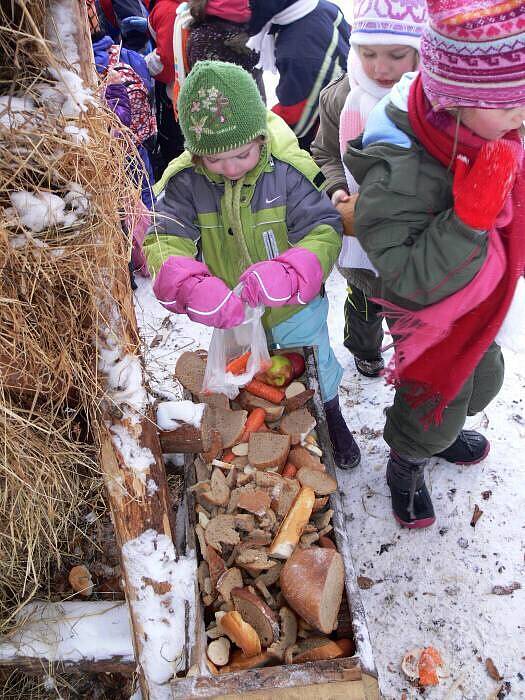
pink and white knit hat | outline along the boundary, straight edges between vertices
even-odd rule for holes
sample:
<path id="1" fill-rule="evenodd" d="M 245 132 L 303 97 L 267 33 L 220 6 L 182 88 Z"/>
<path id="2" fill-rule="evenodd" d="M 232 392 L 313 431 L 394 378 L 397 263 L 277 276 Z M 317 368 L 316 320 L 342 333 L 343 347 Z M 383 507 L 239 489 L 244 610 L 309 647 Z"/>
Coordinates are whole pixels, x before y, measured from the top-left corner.
<path id="1" fill-rule="evenodd" d="M 502 1 L 482 0 L 428 0 L 430 18 L 421 41 L 421 72 L 425 93 L 435 107 L 456 107 L 465 106 L 487 108 L 509 108 L 525 105 L 525 0 L 506 0 Z"/>
<path id="2" fill-rule="evenodd" d="M 427 17 L 426 4 L 424 0 L 354 0 L 354 20 L 352 24 L 351 39 L 351 45 L 407 45 L 419 50 L 421 36 Z"/>

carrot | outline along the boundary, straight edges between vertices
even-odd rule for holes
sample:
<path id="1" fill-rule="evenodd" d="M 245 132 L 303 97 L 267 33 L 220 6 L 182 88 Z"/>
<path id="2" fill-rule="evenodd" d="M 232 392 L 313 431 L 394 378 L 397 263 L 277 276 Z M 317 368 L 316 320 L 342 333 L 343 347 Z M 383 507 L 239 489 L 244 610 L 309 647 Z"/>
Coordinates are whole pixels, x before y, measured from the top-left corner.
<path id="1" fill-rule="evenodd" d="M 246 370 L 248 361 L 252 352 L 248 351 L 243 354 L 235 358 L 229 362 L 226 366 L 226 371 L 231 373 L 237 375 L 243 374 Z"/>
<path id="2" fill-rule="evenodd" d="M 294 478 L 297 472 L 297 468 L 292 464 L 289 462 L 287 462 L 284 467 L 281 473 L 281 476 L 287 478 Z"/>
<path id="3" fill-rule="evenodd" d="M 263 432 L 268 433 L 266 432 L 271 432 L 270 428 L 264 423 L 257 429 L 256 433 L 257 432 Z"/>
<path id="4" fill-rule="evenodd" d="M 336 644 L 340 647 L 343 653 L 343 656 L 352 656 L 355 652 L 355 645 L 351 639 L 345 638 L 340 639 L 336 640 Z"/>
<path id="5" fill-rule="evenodd" d="M 245 390 L 260 398 L 262 398 L 275 404 L 279 404 L 285 399 L 285 394 L 283 390 L 269 385 L 257 380 L 253 380 L 245 386 Z"/>
<path id="6" fill-rule="evenodd" d="M 229 451 L 224 453 L 221 459 L 221 461 L 229 463 L 231 463 L 236 456 L 231 450 Z"/>
<path id="7" fill-rule="evenodd" d="M 247 442 L 250 434 L 253 432 L 257 432 L 260 427 L 264 424 L 266 413 L 264 409 L 259 407 L 255 407 L 249 414 L 247 419 L 245 423 L 244 432 L 241 439 L 241 442 Z"/>
<path id="8" fill-rule="evenodd" d="M 423 686 L 431 686 L 439 684 L 439 678 L 437 672 L 437 666 L 442 666 L 443 662 L 440 654 L 434 647 L 430 646 L 423 649 L 418 663 L 419 677 L 419 683 Z"/>

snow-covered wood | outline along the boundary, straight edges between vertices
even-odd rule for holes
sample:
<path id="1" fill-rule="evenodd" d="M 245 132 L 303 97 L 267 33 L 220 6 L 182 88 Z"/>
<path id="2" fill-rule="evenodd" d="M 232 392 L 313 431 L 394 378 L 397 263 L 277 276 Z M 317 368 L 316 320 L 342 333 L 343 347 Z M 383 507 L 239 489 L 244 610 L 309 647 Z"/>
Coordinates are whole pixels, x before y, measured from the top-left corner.
<path id="1" fill-rule="evenodd" d="M 93 601 L 89 602 L 69 601 L 56 603 L 37 601 L 27 605 L 18 616 L 16 628 L 0 640 L 0 667 L 13 667 L 34 673 L 42 673 L 42 669 L 52 666 L 58 671 L 75 670 L 133 673 L 136 668 L 128 608 L 125 603 L 117 601 Z"/>

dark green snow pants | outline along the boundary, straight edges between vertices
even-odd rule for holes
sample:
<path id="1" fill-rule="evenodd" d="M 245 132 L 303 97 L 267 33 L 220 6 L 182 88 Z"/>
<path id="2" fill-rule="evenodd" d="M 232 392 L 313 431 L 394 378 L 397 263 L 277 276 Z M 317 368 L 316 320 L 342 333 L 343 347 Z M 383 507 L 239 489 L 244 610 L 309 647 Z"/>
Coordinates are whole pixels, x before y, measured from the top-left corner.
<path id="1" fill-rule="evenodd" d="M 454 442 L 464 425 L 466 417 L 481 412 L 498 393 L 502 385 L 504 376 L 504 361 L 500 347 L 494 342 L 488 349 L 471 375 L 467 380 L 459 393 L 443 412 L 443 418 L 440 426 L 433 425 L 425 429 L 418 418 L 428 410 L 428 406 L 415 410 L 409 407 L 403 397 L 404 389 L 396 389 L 393 405 L 387 409 L 387 418 L 384 430 L 384 438 L 388 445 L 401 455 L 417 458 L 426 458 L 444 450 Z M 441 371 L 447 371 L 444 366 Z"/>

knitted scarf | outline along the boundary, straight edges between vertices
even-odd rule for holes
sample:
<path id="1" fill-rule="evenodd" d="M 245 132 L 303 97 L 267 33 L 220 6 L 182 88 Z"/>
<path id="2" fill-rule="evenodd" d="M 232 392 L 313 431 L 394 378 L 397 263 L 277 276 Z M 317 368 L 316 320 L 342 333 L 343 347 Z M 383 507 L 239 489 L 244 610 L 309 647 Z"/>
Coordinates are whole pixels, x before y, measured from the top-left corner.
<path id="1" fill-rule="evenodd" d="M 348 59 L 348 78 L 350 86 L 350 91 L 346 98 L 339 120 L 339 138 L 341 158 L 347 182 L 348 193 L 353 194 L 358 192 L 359 187 L 355 179 L 343 161 L 348 142 L 354 139 L 362 133 L 371 110 L 390 90 L 381 86 L 366 76 L 358 51 L 355 47 L 351 46 Z M 372 270 L 377 274 L 373 266 L 357 238 L 353 236 L 343 236 L 343 243 L 338 262 L 340 267 L 354 269 L 359 269 L 363 268 Z"/>
<path id="2" fill-rule="evenodd" d="M 377 103 L 391 90 L 387 87 L 382 87 L 366 76 L 358 52 L 355 47 L 351 46 L 348 59 L 348 78 L 350 86 L 350 91 L 346 98 L 340 117 L 339 128 L 339 135 L 341 158 L 345 154 L 348 142 L 354 139 L 362 133 L 370 112 Z M 346 166 L 343 161 L 344 169 L 350 194 L 358 192 L 359 186 Z"/>
<path id="3" fill-rule="evenodd" d="M 391 329 L 395 342 L 395 356 L 387 371 L 387 382 L 407 387 L 406 399 L 413 408 L 425 406 L 428 410 L 421 418 L 423 425 L 440 424 L 443 411 L 459 392 L 495 338 L 508 312 L 517 284 L 525 269 L 525 212 L 522 204 L 525 199 L 525 171 L 523 161 L 512 191 L 492 230 L 488 234 L 488 251 L 483 266 L 468 285 L 445 299 L 418 311 L 411 311 L 381 300 L 387 316 L 396 319 Z M 409 120 L 416 137 L 426 150 L 444 166 L 455 170 L 455 155 L 461 154 L 473 162 L 484 141 L 462 126 L 457 129 L 457 143 L 455 148 L 454 128 L 437 127 L 431 117 L 432 108 L 424 93 L 419 75 L 410 88 L 408 107 Z M 515 140 L 520 138 L 517 132 L 509 132 L 507 138 Z"/>

